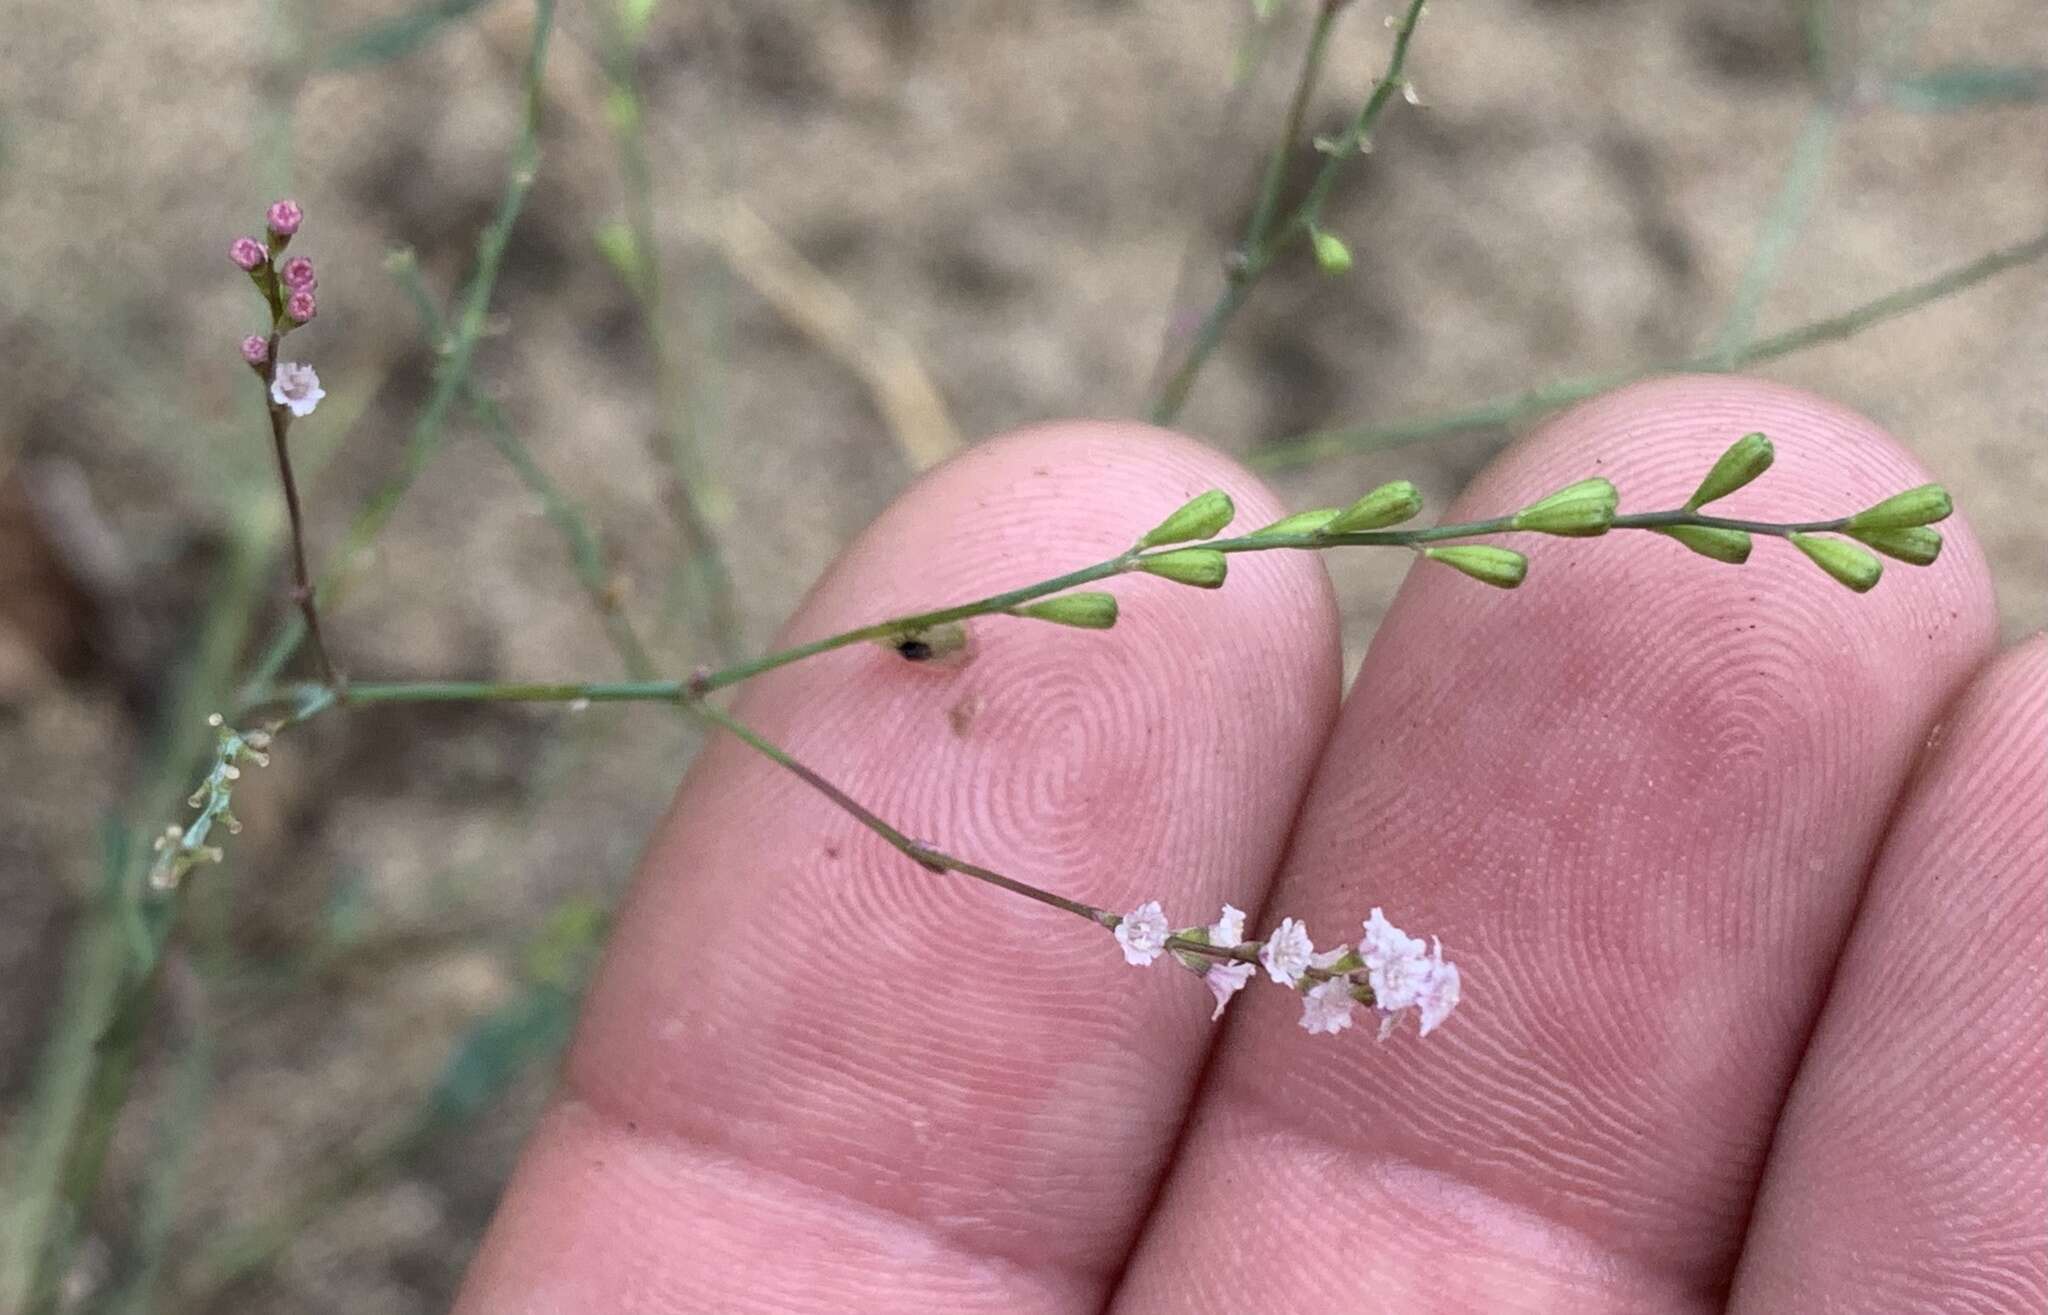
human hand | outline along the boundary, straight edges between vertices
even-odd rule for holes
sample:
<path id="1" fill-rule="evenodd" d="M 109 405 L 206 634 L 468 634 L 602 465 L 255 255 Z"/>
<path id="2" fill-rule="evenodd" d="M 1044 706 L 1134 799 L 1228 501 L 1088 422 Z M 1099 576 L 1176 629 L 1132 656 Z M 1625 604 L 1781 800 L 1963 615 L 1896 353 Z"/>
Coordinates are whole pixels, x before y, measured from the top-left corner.
<path id="1" fill-rule="evenodd" d="M 964 666 L 914 666 L 873 648 L 834 653 L 744 685 L 740 714 L 912 835 L 1110 909 L 1160 898 L 1177 925 L 1208 922 L 1228 899 L 1264 929 L 1291 913 L 1326 940 L 1352 939 L 1370 906 L 1444 941 L 1464 971 L 1465 1005 L 1431 1037 L 1306 1036 L 1288 991 L 1259 980 L 1213 1025 L 1209 993 L 1183 971 L 1130 969 L 1102 929 L 911 862 L 729 737 L 708 746 L 654 840 L 589 1000 L 560 1095 L 535 1134 L 462 1294 L 464 1312 L 1686 1311 L 2048 1310 L 2048 933 L 2040 903 L 2048 856 L 2048 640 L 1993 658 L 1994 612 L 1982 553 L 1958 517 L 1940 562 L 1855 597 L 1776 542 L 1736 570 L 1643 537 L 1535 545 L 1528 586 L 1504 595 L 1446 570 L 1418 569 L 1402 588 L 1341 711 L 1337 612 L 1316 555 L 1268 552 L 1239 559 L 1220 595 L 1123 578 L 1123 620 L 1106 635 L 983 621 Z M 1285 509 L 1219 454 L 1135 426 L 1059 425 L 982 446 L 906 492 L 843 556 L 789 626 L 792 642 L 1112 553 L 1184 496 L 1220 484 L 1256 525 Z M 1482 514 L 1593 473 L 1614 478 L 1628 506 L 1676 504 L 1734 435 L 1762 429 L 1780 452 L 1771 478 L 1738 496 L 1754 514 L 1837 514 L 1927 478 L 1868 422 L 1805 395 L 1758 382 L 1695 378 L 1642 385 L 1584 406 L 1495 462 L 1460 502 Z"/>

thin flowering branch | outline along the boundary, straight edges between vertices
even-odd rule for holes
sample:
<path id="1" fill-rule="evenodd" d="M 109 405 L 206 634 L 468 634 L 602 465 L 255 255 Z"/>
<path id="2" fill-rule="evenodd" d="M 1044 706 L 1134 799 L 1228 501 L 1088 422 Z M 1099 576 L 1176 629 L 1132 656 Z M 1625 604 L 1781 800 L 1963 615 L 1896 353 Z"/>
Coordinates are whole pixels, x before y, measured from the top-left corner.
<path id="1" fill-rule="evenodd" d="M 1319 262 L 1333 273 L 1349 266 L 1348 253 L 1318 227 L 1322 211 L 1346 163 L 1369 148 L 1371 134 L 1396 93 L 1410 91 L 1404 72 L 1412 40 L 1425 8 L 1424 0 L 1409 0 L 1401 16 L 1389 19 L 1395 39 L 1386 69 L 1365 104 L 1336 140 L 1314 143 L 1325 156 L 1303 199 L 1283 222 L 1277 219 L 1277 198 L 1287 156 L 1297 149 L 1307 102 L 1324 61 L 1334 21 L 1350 0 L 1321 0 L 1288 115 L 1284 137 L 1270 156 L 1246 236 L 1227 262 L 1224 288 L 1195 331 L 1182 360 L 1163 384 L 1148 414 L 1154 424 L 1171 424 L 1179 415 L 1200 373 L 1259 280 L 1297 239 L 1308 239 L 1316 246 Z"/>
<path id="2" fill-rule="evenodd" d="M 792 755 L 724 711 L 702 702 L 688 705 L 693 714 L 727 732 L 794 775 L 913 862 L 933 873 L 956 873 L 1073 915 L 1110 930 L 1128 965 L 1146 967 L 1168 954 L 1205 980 L 1216 1000 L 1212 1022 L 1264 963 L 1275 982 L 1299 991 L 1303 999 L 1302 1027 L 1312 1033 L 1332 1034 L 1349 1027 L 1358 1004 L 1376 1008 L 1382 1016 L 1381 1038 L 1388 1036 L 1402 1011 L 1416 1009 L 1424 1036 L 1442 1023 L 1460 1000 L 1461 980 L 1458 968 L 1443 959 L 1440 942 L 1431 954 L 1419 940 L 1390 925 L 1375 907 L 1358 947 L 1342 946 L 1317 954 L 1297 919 L 1283 919 L 1270 952 L 1262 942 L 1242 940 L 1245 913 L 1226 903 L 1218 920 L 1209 926 L 1172 929 L 1159 901 L 1149 901 L 1122 915 L 1044 889 L 945 852 L 908 836 Z"/>
<path id="3" fill-rule="evenodd" d="M 244 704 L 250 708 L 284 704 L 297 723 L 337 705 L 432 702 L 658 702 L 700 704 L 706 695 L 773 670 L 860 643 L 880 643 L 914 662 L 964 642 L 961 622 L 996 615 L 1097 629 L 1113 627 L 1118 612 L 1112 595 L 1073 591 L 1102 580 L 1135 572 L 1202 589 L 1223 586 L 1230 556 L 1263 551 L 1319 551 L 1347 547 L 1403 547 L 1495 587 L 1516 588 L 1526 579 L 1527 559 L 1519 552 L 1469 539 L 1531 534 L 1580 539 L 1631 530 L 1659 534 L 1702 556 L 1736 566 L 1748 560 L 1754 535 L 1784 539 L 1839 582 L 1861 593 L 1878 584 L 1882 566 L 1870 550 L 1919 567 L 1936 561 L 1943 541 L 1931 526 L 1951 514 L 1951 499 L 1938 485 L 1904 492 L 1850 515 L 1804 522 L 1774 522 L 1715 516 L 1699 510 L 1761 476 L 1774 461 L 1775 449 L 1763 434 L 1748 434 L 1729 447 L 1681 508 L 1620 514 L 1618 490 L 1602 477 L 1578 481 L 1507 515 L 1417 529 L 1391 528 L 1420 514 L 1421 496 L 1411 483 L 1397 480 L 1370 491 L 1350 506 L 1297 513 L 1251 534 L 1214 539 L 1236 514 L 1228 496 L 1215 490 L 1196 497 L 1115 558 L 967 603 L 890 618 L 685 679 L 614 682 L 357 682 L 345 688 L 301 685 L 257 690 Z"/>
<path id="4" fill-rule="evenodd" d="M 510 236 L 534 182 L 539 160 L 541 85 L 555 14 L 555 0 L 537 0 L 523 80 L 522 132 L 514 146 L 506 183 L 491 221 L 478 237 L 475 268 L 459 299 L 453 332 L 442 350 L 432 391 L 415 422 L 398 470 L 362 504 L 320 585 L 320 593 L 332 602 L 339 601 L 365 548 L 380 534 L 418 478 L 442 448 L 448 415 L 468 384 L 477 345 L 485 332 L 487 313 Z M 256 664 L 247 684 L 255 689 L 268 685 L 311 632 L 302 618 L 280 628 Z"/>
<path id="5" fill-rule="evenodd" d="M 264 392 L 266 413 L 288 519 L 294 585 L 292 592 L 322 678 L 330 687 L 342 684 L 321 633 L 315 586 L 308 563 L 304 518 L 288 440 L 292 420 L 309 415 L 325 395 L 311 366 L 278 359 L 284 335 L 315 318 L 314 264 L 302 255 L 277 262 L 304 220 L 298 203 L 280 199 L 267 210 L 267 243 L 246 236 L 231 243 L 229 260 L 248 274 L 268 307 L 271 321 L 267 335 L 250 335 L 241 340 L 241 357 L 256 373 Z"/>

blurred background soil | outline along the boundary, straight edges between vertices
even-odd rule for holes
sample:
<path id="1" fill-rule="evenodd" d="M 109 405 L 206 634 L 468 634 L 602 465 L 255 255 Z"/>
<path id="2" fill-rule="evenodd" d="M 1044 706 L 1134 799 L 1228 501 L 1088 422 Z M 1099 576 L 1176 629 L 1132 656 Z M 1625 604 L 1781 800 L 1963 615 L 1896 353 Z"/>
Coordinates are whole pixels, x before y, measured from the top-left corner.
<path id="1" fill-rule="evenodd" d="M 116 6 L 15 0 L 0 23 L 0 1001 L 0 1127 L 25 1101 L 64 961 L 147 751 L 249 525 L 277 534 L 273 479 L 255 387 L 232 355 L 256 308 L 222 251 L 286 190 L 310 215 L 300 245 L 321 263 L 321 318 L 291 345 L 318 366 L 331 396 L 301 428 L 315 557 L 331 555 L 360 499 L 396 468 L 435 359 L 384 260 L 407 246 L 437 297 L 453 296 L 504 183 L 531 9 L 508 0 L 437 7 L 461 15 L 401 61 L 322 71 L 351 36 L 408 11 L 400 0 Z M 751 0 L 741 5 L 657 4 L 640 59 L 670 352 L 702 440 L 706 492 L 742 606 L 731 648 L 757 650 L 832 554 L 938 453 L 1040 418 L 1141 413 L 1165 332 L 1207 304 L 1282 108 L 1309 5 L 1282 4 L 1271 51 L 1241 102 L 1228 90 L 1247 5 L 1136 0 Z M 162 1038 L 211 1037 L 211 1078 L 157 1046 L 115 1146 L 114 1193 L 92 1227 L 79 1289 L 122 1271 L 163 1112 L 197 1091 L 169 1235 L 166 1309 L 426 1312 L 444 1306 L 547 1083 L 542 1061 L 487 1110 L 416 1122 L 475 1020 L 517 1002 L 580 909 L 616 894 L 695 744 L 685 725 L 648 713 L 466 708 L 360 711 L 295 733 L 237 800 L 246 826 L 203 902 L 206 948 L 173 965 Z M 1817 95 L 1800 5 L 1788 0 L 1435 0 L 1410 67 L 1423 105 L 1396 108 L 1325 216 L 1358 256 L 1341 281 L 1289 260 L 1261 288 L 1197 390 L 1184 427 L 1240 455 L 1306 429 L 1427 414 L 1559 378 L 1681 358 L 1713 341 Z M 651 339 L 596 237 L 628 204 L 609 128 L 602 17 L 571 4 L 548 69 L 543 165 L 509 251 L 478 371 L 534 453 L 601 527 L 615 594 L 674 674 L 716 653 L 677 601 L 678 558 Z M 1933 11 L 1903 55 L 1909 66 L 2048 64 L 2040 0 L 1841 4 L 1825 26 L 1842 118 L 1812 212 L 1761 311 L 1762 333 L 1800 325 L 2039 232 L 2048 218 L 2048 109 L 2030 103 L 1922 113 L 1884 103 L 1869 72 L 1907 11 Z M 464 414 L 328 621 L 344 668 L 388 678 L 614 676 L 619 669 L 548 521 Z M 2039 264 L 1765 372 L 1840 399 L 1884 423 L 1948 483 L 1990 550 L 2008 637 L 2048 617 L 2048 275 Z M 1328 505 L 1401 474 L 1446 498 L 1508 437 L 1497 429 L 1276 475 L 1293 506 Z M 1384 0 L 1349 14 L 1309 123 L 1336 132 L 1385 62 Z M 1354 665 L 1406 560 L 1360 552 L 1332 557 Z M 290 1246 L 223 1296 L 186 1262 L 223 1237 L 283 1219 Z M 258 563 L 257 637 L 281 620 L 283 565 L 273 551 Z M 1018 562 L 1020 583 L 1070 563 Z M 335 1172 L 304 1220 L 288 1210 Z"/>

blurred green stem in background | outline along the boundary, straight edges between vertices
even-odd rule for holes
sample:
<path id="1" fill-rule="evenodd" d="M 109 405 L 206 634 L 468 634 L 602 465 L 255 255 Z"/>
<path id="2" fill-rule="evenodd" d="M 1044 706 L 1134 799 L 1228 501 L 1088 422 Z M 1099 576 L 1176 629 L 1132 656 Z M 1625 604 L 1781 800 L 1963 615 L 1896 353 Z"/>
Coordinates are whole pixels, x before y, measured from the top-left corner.
<path id="1" fill-rule="evenodd" d="M 718 537 L 718 527 L 731 518 L 730 496 L 713 481 L 704 458 L 699 409 L 673 352 L 669 331 L 654 196 L 654 180 L 645 131 L 646 107 L 635 69 L 656 0 L 619 0 L 606 34 L 602 66 L 608 84 L 606 114 L 614 140 L 625 201 L 625 221 L 600 233 L 600 246 L 632 293 L 652 361 L 659 429 L 658 450 L 668 470 L 671 505 L 683 543 L 679 567 L 700 640 L 716 660 L 729 661 L 740 649 L 740 619 L 731 578 Z"/>
<path id="2" fill-rule="evenodd" d="M 1244 239 L 1228 260 L 1224 288 L 1198 326 L 1181 361 L 1164 382 L 1147 415 L 1154 424 L 1171 425 L 1178 418 L 1199 375 L 1259 280 L 1295 240 L 1310 236 L 1345 164 L 1369 147 L 1371 135 L 1388 103 L 1406 87 L 1403 72 L 1412 40 L 1424 9 L 1424 0 L 1410 0 L 1402 17 L 1394 21 L 1394 43 L 1387 67 L 1364 106 L 1335 142 L 1314 144 L 1325 156 L 1304 198 L 1284 220 L 1279 220 L 1279 198 L 1289 161 L 1302 145 L 1300 138 L 1310 98 L 1327 56 L 1335 21 L 1349 0 L 1321 0 L 1280 138 L 1270 153 Z"/>
<path id="3" fill-rule="evenodd" d="M 1320 461 L 1525 421 L 1632 382 L 1669 373 L 1730 371 L 1779 359 L 1820 344 L 1848 339 L 1874 326 L 1950 297 L 2006 272 L 2048 257 L 2048 230 L 2024 242 L 1994 251 L 1951 271 L 1865 302 L 1839 315 L 1751 342 L 1730 359 L 1710 353 L 1679 361 L 1565 380 L 1462 408 L 1384 424 L 1338 427 L 1286 438 L 1248 457 L 1251 467 L 1268 471 L 1301 467 Z"/>
<path id="4" fill-rule="evenodd" d="M 134 807 L 110 840 L 99 905 L 68 948 L 65 980 L 55 1025 L 39 1063 L 29 1109 L 5 1148 L 8 1194 L 0 1221 L 0 1309 L 46 1315 L 60 1308 L 81 1233 L 101 1188 L 109 1143 L 131 1091 L 171 939 L 196 885 L 221 879 L 216 871 L 182 884 L 171 898 L 143 901 L 142 885 L 154 820 L 173 815 L 208 712 L 233 703 L 229 679 L 252 621 L 276 527 L 267 520 L 232 528 L 226 565 L 208 600 L 196 647 L 133 798 Z M 445 414 L 465 386 L 504 248 L 537 168 L 541 77 L 554 16 L 554 0 L 536 0 L 532 42 L 524 74 L 525 117 L 504 199 L 479 244 L 478 266 L 464 297 L 456 335 L 442 362 L 435 391 L 415 428 L 403 471 L 369 500 L 321 589 L 335 603 L 350 562 L 380 531 L 417 475 L 438 450 Z M 273 680 L 304 638 L 303 622 L 294 614 L 258 666 L 258 682 Z"/>

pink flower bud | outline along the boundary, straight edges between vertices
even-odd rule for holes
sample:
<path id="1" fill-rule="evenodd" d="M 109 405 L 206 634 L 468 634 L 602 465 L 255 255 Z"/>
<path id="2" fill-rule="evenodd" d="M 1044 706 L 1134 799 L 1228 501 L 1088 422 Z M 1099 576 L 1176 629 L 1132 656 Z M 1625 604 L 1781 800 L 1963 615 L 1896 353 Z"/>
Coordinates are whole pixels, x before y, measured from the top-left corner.
<path id="1" fill-rule="evenodd" d="M 316 304 L 314 294 L 310 289 L 302 288 L 291 293 L 286 303 L 286 316 L 296 324 L 303 324 L 312 320 L 316 314 Z"/>
<path id="2" fill-rule="evenodd" d="M 285 199 L 273 203 L 267 210 L 267 224 L 270 232 L 280 237 L 288 237 L 296 233 L 302 222 L 303 214 L 301 207 L 293 200 Z"/>
<path id="3" fill-rule="evenodd" d="M 263 267 L 267 263 L 269 256 L 264 244 L 253 237 L 244 236 L 236 238 L 231 244 L 229 254 L 231 261 L 240 268 L 252 273 Z"/>
<path id="4" fill-rule="evenodd" d="M 280 268 L 280 277 L 287 288 L 313 290 L 316 285 L 315 269 L 309 258 L 301 256 L 288 259 Z"/>
<path id="5" fill-rule="evenodd" d="M 241 353 L 247 363 L 253 367 L 261 367 L 268 358 L 269 349 L 267 339 L 260 335 L 249 335 L 242 340 Z"/>

